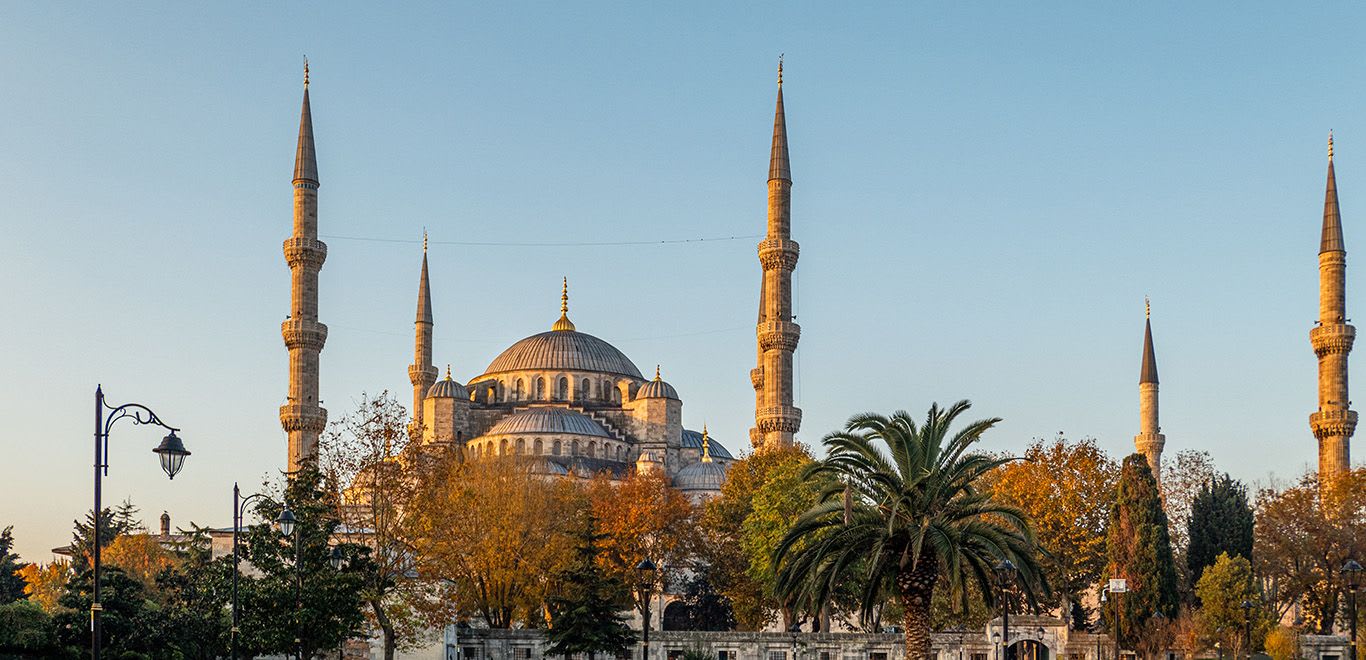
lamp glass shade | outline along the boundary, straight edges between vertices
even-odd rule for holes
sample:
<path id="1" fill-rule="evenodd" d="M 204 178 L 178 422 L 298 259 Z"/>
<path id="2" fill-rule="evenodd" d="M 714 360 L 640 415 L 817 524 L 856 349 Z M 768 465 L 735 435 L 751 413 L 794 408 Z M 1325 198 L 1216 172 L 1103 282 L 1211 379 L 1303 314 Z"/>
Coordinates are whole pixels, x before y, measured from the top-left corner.
<path id="1" fill-rule="evenodd" d="M 1002 559 L 993 569 L 999 582 L 1004 585 L 1013 581 L 1017 570 L 1016 566 L 1008 559 Z"/>
<path id="2" fill-rule="evenodd" d="M 1348 587 L 1354 590 L 1360 586 L 1360 575 L 1362 571 L 1362 565 L 1353 559 L 1348 559 L 1341 570 Z"/>
<path id="3" fill-rule="evenodd" d="M 331 565 L 334 570 L 340 570 L 343 563 L 343 554 L 339 547 L 334 546 L 331 551 L 331 555 L 329 560 Z"/>
<path id="4" fill-rule="evenodd" d="M 183 467 L 185 460 L 192 452 L 186 450 L 181 439 L 173 431 L 164 437 L 160 445 L 153 449 L 154 453 L 158 454 L 163 471 L 172 479 L 180 472 Z"/>
<path id="5" fill-rule="evenodd" d="M 297 521 L 293 513 L 290 509 L 286 508 L 282 510 L 276 521 L 279 526 L 280 531 L 282 535 L 287 537 L 292 535 L 296 527 Z"/>

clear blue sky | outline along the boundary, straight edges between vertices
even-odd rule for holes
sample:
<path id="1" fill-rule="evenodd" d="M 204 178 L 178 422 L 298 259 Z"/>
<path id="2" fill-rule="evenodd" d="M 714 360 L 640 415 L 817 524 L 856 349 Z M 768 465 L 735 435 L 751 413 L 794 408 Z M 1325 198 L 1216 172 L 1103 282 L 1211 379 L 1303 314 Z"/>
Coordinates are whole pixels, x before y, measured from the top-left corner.
<path id="1" fill-rule="evenodd" d="M 279 333 L 290 293 L 280 245 L 291 229 L 290 179 L 304 54 L 313 61 L 313 104 L 322 184 L 320 226 L 331 252 L 322 274 L 321 318 L 332 330 L 322 358 L 322 397 L 335 420 L 363 393 L 388 389 L 406 401 L 421 228 L 430 229 L 438 362 L 468 380 L 515 339 L 547 329 L 556 316 L 560 277 L 571 279 L 571 315 L 580 329 L 613 342 L 646 371 L 659 362 L 684 399 L 687 426 L 708 425 L 732 451 L 748 444 L 758 270 L 753 239 L 676 246 L 532 247 L 450 245 L 440 242 L 631 241 L 753 235 L 762 232 L 776 56 L 785 51 L 798 272 L 799 396 L 808 444 L 860 411 L 923 410 L 932 402 L 972 398 L 976 414 L 1006 418 L 986 446 L 1016 451 L 1036 436 L 1094 437 L 1116 456 L 1133 451 L 1144 294 L 1152 296 L 1167 450 L 1204 449 L 1239 479 L 1292 478 L 1316 457 L 1306 417 L 1315 406 L 1315 362 L 1306 337 L 1316 313 L 1317 249 L 1328 129 L 1335 129 L 1348 252 L 1366 255 L 1366 126 L 1360 5 L 995 3 L 684 3 L 674 7 L 550 2 L 377 6 L 367 2 L 239 6 L 0 4 L 0 434 L 0 525 L 13 524 L 24 557 L 45 562 L 90 504 L 91 399 L 99 382 L 114 402 L 142 401 L 179 426 L 193 454 L 182 476 L 168 483 L 149 451 L 160 434 L 127 424 L 115 428 L 106 500 L 134 499 L 151 525 L 165 508 L 177 523 L 228 524 L 232 480 L 251 486 L 282 468 L 286 449 L 276 412 L 286 393 L 286 355 Z M 1349 309 L 1365 309 L 1366 265 L 1350 265 Z"/>

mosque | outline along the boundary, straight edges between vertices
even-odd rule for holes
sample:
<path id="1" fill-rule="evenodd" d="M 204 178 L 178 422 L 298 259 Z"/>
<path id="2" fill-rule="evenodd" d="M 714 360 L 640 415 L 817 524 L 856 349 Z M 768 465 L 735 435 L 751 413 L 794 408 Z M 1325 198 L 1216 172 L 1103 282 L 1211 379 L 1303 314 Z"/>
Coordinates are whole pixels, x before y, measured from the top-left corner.
<path id="1" fill-rule="evenodd" d="M 569 317 L 568 280 L 563 281 L 560 315 L 546 331 L 533 334 L 505 349 L 482 372 L 462 383 L 448 371 L 441 380 L 433 359 L 434 313 L 424 240 L 415 322 L 415 352 L 408 373 L 413 389 L 413 424 L 424 445 L 458 448 L 465 456 L 521 455 L 531 457 L 537 470 L 548 475 L 588 477 L 605 472 L 618 479 L 634 471 L 660 473 L 696 502 L 718 494 L 734 456 L 704 429 L 700 432 L 682 427 L 682 400 L 676 387 L 662 379 L 658 366 L 650 379 L 630 358 L 604 339 L 579 330 Z M 800 248 L 790 237 L 791 181 L 780 63 L 769 169 L 767 235 L 757 246 L 762 275 L 756 338 L 757 366 L 748 373 L 756 393 L 755 424 L 749 433 L 753 448 L 790 445 L 800 427 L 801 411 L 793 405 L 793 357 L 801 332 L 792 315 L 792 278 Z M 288 402 L 278 412 L 288 439 L 289 471 L 316 455 L 318 438 L 326 426 L 327 413 L 318 400 L 320 354 L 327 338 L 327 327 L 318 318 L 318 277 L 328 250 L 318 238 L 317 204 L 319 181 L 306 69 L 294 175 L 293 235 L 284 242 L 285 259 L 291 271 L 291 313 L 281 327 L 290 367 Z"/>

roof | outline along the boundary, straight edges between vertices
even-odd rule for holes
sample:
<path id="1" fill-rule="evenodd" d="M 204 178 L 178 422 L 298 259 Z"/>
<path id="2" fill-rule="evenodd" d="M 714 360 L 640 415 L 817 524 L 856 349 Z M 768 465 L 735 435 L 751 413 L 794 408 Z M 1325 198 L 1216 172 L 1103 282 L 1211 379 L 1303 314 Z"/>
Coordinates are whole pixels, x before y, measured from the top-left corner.
<path id="1" fill-rule="evenodd" d="M 702 432 L 684 429 L 682 433 L 681 448 L 687 448 L 700 449 L 702 446 Z M 713 437 L 709 437 L 709 452 L 713 458 L 718 458 L 728 460 L 734 460 L 734 457 Z"/>
<path id="2" fill-rule="evenodd" d="M 453 380 L 448 372 L 445 379 L 435 382 L 426 393 L 426 397 L 468 399 L 469 395 L 468 390 L 458 382 Z"/>
<path id="3" fill-rule="evenodd" d="M 1152 340 L 1151 323 L 1149 319 L 1145 323 L 1144 343 L 1140 379 L 1139 383 L 1158 383 L 1158 377 L 1155 354 Z"/>
<path id="4" fill-rule="evenodd" d="M 315 149 L 308 88 L 305 83 L 296 153 L 296 161 L 293 181 L 297 182 L 304 181 L 319 184 L 319 179 Z"/>
<path id="5" fill-rule="evenodd" d="M 679 400 L 677 392 L 671 385 L 656 376 L 654 380 L 648 382 L 639 388 L 635 396 L 636 399 L 655 398 L 661 398 Z"/>
<path id="6" fill-rule="evenodd" d="M 774 127 L 771 150 L 769 180 L 777 179 L 791 181 L 789 155 L 781 79 L 782 71 L 780 61 L 778 88 L 774 122 Z"/>
<path id="7" fill-rule="evenodd" d="M 681 469 L 674 477 L 674 486 L 683 491 L 697 490 L 718 491 L 724 483 L 727 469 L 721 464 L 710 461 L 693 463 Z"/>
<path id="8" fill-rule="evenodd" d="M 1338 199 L 1336 188 L 1334 164 L 1332 158 L 1332 143 L 1330 135 L 1329 150 L 1329 158 L 1322 228 L 1320 253 L 1335 251 L 1345 251 Z"/>
<path id="9" fill-rule="evenodd" d="M 513 413 L 497 421 L 484 435 L 486 436 L 546 433 L 580 435 L 608 438 L 612 437 L 593 419 L 576 411 L 559 407 L 535 407 Z"/>
<path id="10" fill-rule="evenodd" d="M 642 373 L 623 353 L 604 340 L 575 330 L 552 330 L 527 337 L 515 343 L 505 350 L 492 361 L 483 375 L 515 371 L 585 371 L 622 375 L 642 379 Z"/>

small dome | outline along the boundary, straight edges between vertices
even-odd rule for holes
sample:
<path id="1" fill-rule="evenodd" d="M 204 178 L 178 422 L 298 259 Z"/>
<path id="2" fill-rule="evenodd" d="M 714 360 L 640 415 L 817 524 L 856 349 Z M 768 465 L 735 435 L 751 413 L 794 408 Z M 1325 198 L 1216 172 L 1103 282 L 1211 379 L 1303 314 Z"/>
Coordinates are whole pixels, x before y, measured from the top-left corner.
<path id="1" fill-rule="evenodd" d="M 654 379 L 648 382 L 639 388 L 634 399 L 661 398 L 679 400 L 679 397 L 675 389 L 669 384 L 660 378 L 658 366 L 656 372 Z"/>
<path id="2" fill-rule="evenodd" d="M 554 407 L 537 407 L 513 413 L 499 420 L 483 435 L 487 436 L 544 433 L 581 435 L 608 438 L 612 437 L 595 420 L 583 414 L 566 408 Z"/>
<path id="3" fill-rule="evenodd" d="M 568 468 L 558 462 L 542 457 L 532 463 L 530 469 L 533 474 L 556 476 L 567 476 L 569 472 Z"/>
<path id="4" fill-rule="evenodd" d="M 429 389 L 426 394 L 426 398 L 453 398 L 465 400 L 469 400 L 469 394 L 466 388 L 458 382 L 451 378 L 449 365 L 445 379 L 435 382 Z"/>
<path id="5" fill-rule="evenodd" d="M 719 491 L 724 483 L 727 469 L 718 463 L 710 461 L 701 461 L 686 466 L 678 472 L 674 478 L 674 486 L 682 491 Z"/>
<path id="6" fill-rule="evenodd" d="M 702 445 L 702 432 L 684 429 L 682 433 L 681 447 L 687 449 L 701 449 Z M 734 460 L 734 456 L 712 437 L 709 437 L 709 453 L 714 459 Z"/>

